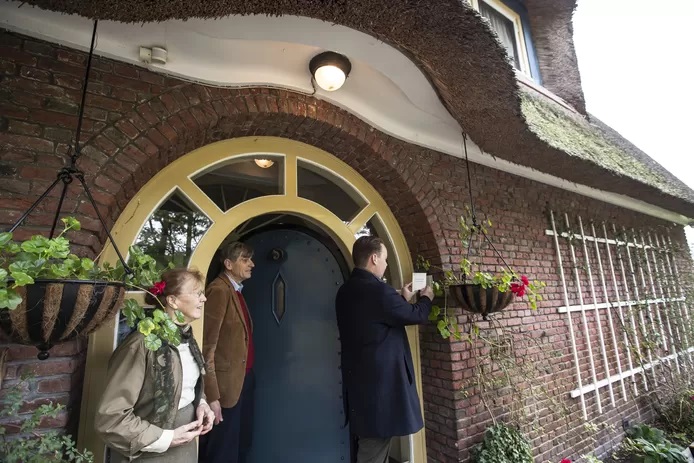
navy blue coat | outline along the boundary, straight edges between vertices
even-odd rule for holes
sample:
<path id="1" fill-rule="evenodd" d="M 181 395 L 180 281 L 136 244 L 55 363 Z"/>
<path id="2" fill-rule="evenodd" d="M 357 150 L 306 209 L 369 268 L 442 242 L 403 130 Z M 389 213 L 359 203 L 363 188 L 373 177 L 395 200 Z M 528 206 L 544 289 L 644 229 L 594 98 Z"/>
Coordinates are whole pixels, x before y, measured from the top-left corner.
<path id="1" fill-rule="evenodd" d="M 412 357 L 404 326 L 425 323 L 431 309 L 431 301 L 423 296 L 417 304 L 410 304 L 391 287 L 366 270 L 355 268 L 347 281 L 338 291 L 336 298 L 336 310 L 342 348 L 341 353 L 344 397 L 352 432 L 360 437 L 372 438 L 376 437 L 383 438 L 408 435 L 419 431 L 423 426 L 419 399 L 417 394 Z"/>

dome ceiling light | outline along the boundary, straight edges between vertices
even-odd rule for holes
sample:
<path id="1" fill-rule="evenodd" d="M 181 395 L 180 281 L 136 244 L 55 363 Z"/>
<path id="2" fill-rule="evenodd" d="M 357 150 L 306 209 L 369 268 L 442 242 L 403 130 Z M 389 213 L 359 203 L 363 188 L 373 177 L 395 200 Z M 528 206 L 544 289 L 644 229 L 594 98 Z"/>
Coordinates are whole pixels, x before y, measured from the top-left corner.
<path id="1" fill-rule="evenodd" d="M 273 164 L 274 166 L 274 161 L 267 159 L 254 159 L 255 164 L 259 167 L 265 169 L 270 168 Z"/>
<path id="2" fill-rule="evenodd" d="M 347 57 L 336 52 L 328 51 L 314 56 L 309 63 L 309 69 L 316 83 L 323 89 L 327 91 L 334 91 L 339 89 L 343 85 L 351 70 L 351 63 Z"/>

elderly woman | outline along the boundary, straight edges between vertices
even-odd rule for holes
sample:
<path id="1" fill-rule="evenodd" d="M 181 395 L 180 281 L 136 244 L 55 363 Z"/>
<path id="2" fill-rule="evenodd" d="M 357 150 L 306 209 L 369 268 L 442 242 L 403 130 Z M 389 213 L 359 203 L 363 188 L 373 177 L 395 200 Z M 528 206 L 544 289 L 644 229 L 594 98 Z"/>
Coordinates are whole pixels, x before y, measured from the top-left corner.
<path id="1" fill-rule="evenodd" d="M 166 271 L 148 295 L 148 303 L 163 305 L 171 318 L 175 321 L 174 311 L 179 310 L 186 320 L 180 326 L 183 341 L 178 347 L 165 343 L 156 352 L 145 348 L 144 337 L 138 330 L 131 333 L 118 347 L 110 360 L 106 388 L 99 404 L 95 419 L 96 429 L 107 445 L 113 449 L 111 462 L 144 460 L 148 462 L 189 463 L 197 461 L 195 438 L 210 431 L 213 425 L 214 416 L 203 396 L 202 376 L 204 372 L 204 362 L 199 348 L 192 334 L 189 323 L 201 317 L 205 299 L 202 273 L 184 268 Z"/>

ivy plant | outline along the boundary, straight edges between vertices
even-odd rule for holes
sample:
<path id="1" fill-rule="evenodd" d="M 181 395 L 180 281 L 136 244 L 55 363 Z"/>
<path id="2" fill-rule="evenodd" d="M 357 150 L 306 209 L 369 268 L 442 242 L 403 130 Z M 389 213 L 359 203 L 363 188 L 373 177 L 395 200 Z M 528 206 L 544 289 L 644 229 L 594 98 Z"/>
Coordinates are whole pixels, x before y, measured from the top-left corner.
<path id="1" fill-rule="evenodd" d="M 473 463 L 533 463 L 533 458 L 530 444 L 518 429 L 501 423 L 498 423 L 486 429 L 483 441 L 472 448 L 471 454 Z"/>
<path id="2" fill-rule="evenodd" d="M 129 248 L 128 272 L 120 261 L 114 267 L 108 263 L 97 265 L 92 259 L 85 257 L 81 258 L 71 252 L 70 243 L 66 236 L 67 232 L 80 230 L 81 224 L 73 217 L 62 218 L 63 229 L 57 236 L 50 238 L 40 235 L 36 235 L 22 242 L 14 242 L 12 233 L 6 232 L 0 233 L 0 309 L 15 310 L 23 300 L 17 288 L 33 284 L 38 279 L 52 279 L 98 281 L 121 282 L 130 290 L 148 291 L 160 277 L 162 271 L 154 258 L 146 254 L 135 245 Z M 152 350 L 158 350 L 164 342 L 176 345 L 180 344 L 180 334 L 176 325 L 166 312 L 163 306 L 147 312 L 135 299 L 127 298 L 124 303 L 123 312 L 130 327 L 136 327 L 145 337 L 145 345 Z M 175 317 L 180 324 L 185 320 L 181 312 L 176 310 Z"/>
<path id="3" fill-rule="evenodd" d="M 37 429 L 42 419 L 47 418 L 55 418 L 64 407 L 51 403 L 40 405 L 27 419 L 22 422 L 17 436 L 8 435 L 5 426 L 0 426 L 0 461 L 7 463 L 93 463 L 93 455 L 87 450 L 79 450 L 71 436 L 52 431 L 40 432 Z M 23 403 L 22 388 L 7 389 L 4 395 L 4 403 L 0 410 L 0 418 L 17 418 Z"/>

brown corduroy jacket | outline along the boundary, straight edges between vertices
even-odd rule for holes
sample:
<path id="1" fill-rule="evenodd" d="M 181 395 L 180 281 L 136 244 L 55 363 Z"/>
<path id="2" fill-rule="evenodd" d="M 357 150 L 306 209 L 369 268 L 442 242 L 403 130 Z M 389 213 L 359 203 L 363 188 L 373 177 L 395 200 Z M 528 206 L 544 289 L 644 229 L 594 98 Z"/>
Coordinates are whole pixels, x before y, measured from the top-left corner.
<path id="1" fill-rule="evenodd" d="M 248 350 L 249 334 L 252 330 L 252 321 L 250 327 L 246 325 L 239 298 L 229 278 L 223 273 L 208 285 L 206 292 L 207 300 L 205 304 L 202 352 L 207 365 L 205 381 L 205 391 L 207 402 L 218 400 L 223 408 L 230 408 L 236 405 L 240 396 L 246 372 L 246 361 Z"/>

